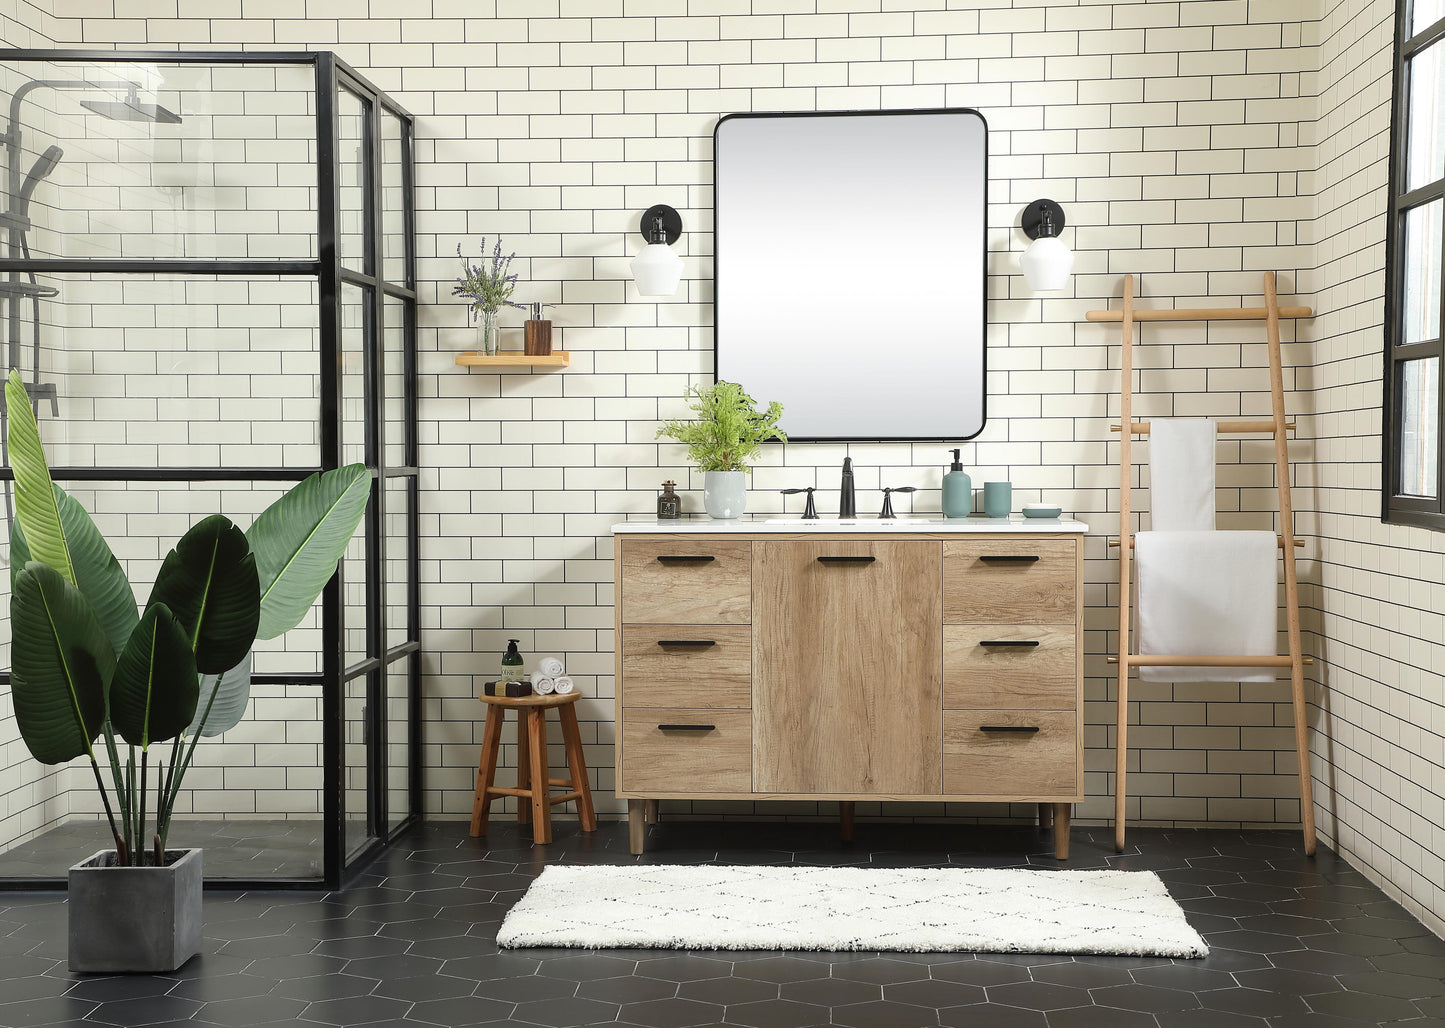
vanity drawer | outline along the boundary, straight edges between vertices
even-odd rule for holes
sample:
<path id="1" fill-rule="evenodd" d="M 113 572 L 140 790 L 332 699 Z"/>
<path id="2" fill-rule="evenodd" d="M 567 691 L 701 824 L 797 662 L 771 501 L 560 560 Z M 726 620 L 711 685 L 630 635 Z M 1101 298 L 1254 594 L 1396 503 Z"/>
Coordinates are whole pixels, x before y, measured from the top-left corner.
<path id="1" fill-rule="evenodd" d="M 623 704 L 628 707 L 681 706 L 703 708 L 749 708 L 751 704 L 751 627 L 746 625 L 627 625 L 622 630 Z"/>
<path id="2" fill-rule="evenodd" d="M 1078 794 L 1075 711 L 1040 711 L 1009 709 L 985 710 L 945 710 L 943 714 L 943 790 L 946 795 L 993 797 L 1011 796 L 1025 799 Z"/>
<path id="3" fill-rule="evenodd" d="M 666 539 L 623 539 L 620 549 L 621 620 L 626 623 L 746 624 L 751 621 L 751 573 L 752 545 L 749 541 L 696 539 L 675 537 Z"/>
<path id="4" fill-rule="evenodd" d="M 1072 710 L 1077 706 L 1076 651 L 1075 625 L 994 624 L 948 625 L 944 627 L 943 702 L 944 708 L 1014 708 Z"/>
<path id="5" fill-rule="evenodd" d="M 945 539 L 943 565 L 944 623 L 973 623 L 1073 624 L 1076 617 L 1076 541 L 1071 539 Z"/>
<path id="6" fill-rule="evenodd" d="M 624 710 L 620 793 L 684 794 L 689 793 L 747 793 L 751 792 L 752 718 L 750 711 L 697 708 L 641 708 L 629 706 Z"/>

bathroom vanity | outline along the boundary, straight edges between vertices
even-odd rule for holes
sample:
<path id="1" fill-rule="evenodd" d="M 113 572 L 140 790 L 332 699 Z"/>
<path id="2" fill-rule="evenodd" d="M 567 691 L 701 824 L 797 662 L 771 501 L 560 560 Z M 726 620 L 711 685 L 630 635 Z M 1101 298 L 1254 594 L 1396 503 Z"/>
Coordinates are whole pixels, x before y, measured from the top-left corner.
<path id="1" fill-rule="evenodd" d="M 967 519 L 827 520 L 776 519 L 633 521 L 615 525 L 617 795 L 628 800 L 632 853 L 642 852 L 645 814 L 657 799 L 792 799 L 853 801 L 1034 802 L 1053 815 L 1056 857 L 1067 858 L 1070 804 L 1082 801 L 1082 568 L 1084 523 L 1069 520 Z"/>

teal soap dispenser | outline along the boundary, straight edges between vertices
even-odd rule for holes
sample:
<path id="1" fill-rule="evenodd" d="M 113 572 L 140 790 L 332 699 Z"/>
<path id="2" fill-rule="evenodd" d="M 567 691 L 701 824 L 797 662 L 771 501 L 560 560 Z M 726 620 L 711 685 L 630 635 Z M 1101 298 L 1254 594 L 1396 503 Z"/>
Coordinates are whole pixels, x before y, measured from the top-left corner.
<path id="1" fill-rule="evenodd" d="M 960 459 L 961 448 L 952 449 L 953 461 L 949 470 L 942 478 L 942 511 L 946 518 L 960 518 L 969 516 L 972 512 L 973 496 L 970 476 L 964 472 Z"/>

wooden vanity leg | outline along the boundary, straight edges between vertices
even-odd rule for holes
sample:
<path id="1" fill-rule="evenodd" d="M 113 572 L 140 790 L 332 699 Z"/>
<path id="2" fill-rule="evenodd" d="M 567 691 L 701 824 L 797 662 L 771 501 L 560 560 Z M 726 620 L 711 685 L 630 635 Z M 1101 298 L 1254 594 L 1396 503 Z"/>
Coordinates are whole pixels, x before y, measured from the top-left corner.
<path id="1" fill-rule="evenodd" d="M 1068 860 L 1069 851 L 1071 812 L 1071 804 L 1065 803 L 1057 803 L 1053 805 L 1054 817 L 1054 854 L 1057 860 Z"/>
<path id="2" fill-rule="evenodd" d="M 854 838 L 854 823 L 855 801 L 841 801 L 839 805 L 840 827 L 840 840 L 845 843 L 851 843 Z"/>
<path id="3" fill-rule="evenodd" d="M 639 855 L 643 853 L 644 849 L 646 829 L 645 820 L 645 810 L 647 801 L 640 799 L 628 799 L 628 808 L 629 842 L 630 852 L 634 855 Z"/>
<path id="4" fill-rule="evenodd" d="M 1049 803 L 1038 803 L 1038 810 L 1039 826 L 1041 830 L 1047 830 L 1051 827 L 1053 818 L 1053 805 Z"/>
<path id="5" fill-rule="evenodd" d="M 660 819 L 660 801 L 656 799 L 649 799 L 645 801 L 645 817 L 646 823 L 655 825 L 659 823 Z"/>

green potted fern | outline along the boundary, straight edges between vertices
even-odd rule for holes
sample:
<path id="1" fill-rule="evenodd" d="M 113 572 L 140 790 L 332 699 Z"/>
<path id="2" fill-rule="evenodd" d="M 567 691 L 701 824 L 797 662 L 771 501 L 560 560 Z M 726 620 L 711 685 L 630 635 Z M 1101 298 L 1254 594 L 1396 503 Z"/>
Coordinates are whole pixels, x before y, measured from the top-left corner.
<path id="1" fill-rule="evenodd" d="M 694 420 L 668 420 L 658 430 L 657 437 L 669 437 L 688 446 L 688 456 L 704 474 L 704 507 L 716 519 L 738 518 L 746 508 L 746 477 L 765 440 L 774 439 L 786 442 L 786 434 L 777 426 L 783 410 L 780 402 L 772 401 L 764 411 L 759 411 L 755 401 L 739 384 L 720 380 L 707 387 L 695 386 L 688 392 L 692 399 L 690 407 L 698 417 Z"/>
<path id="2" fill-rule="evenodd" d="M 115 843 L 70 870 L 68 907 L 71 971 L 173 971 L 197 951 L 201 935 L 201 851 L 167 848 L 172 813 L 199 738 L 218 735 L 240 722 L 249 701 L 252 644 L 281 635 L 307 616 L 359 524 L 370 493 L 370 475 L 362 464 L 314 475 L 294 486 L 243 531 L 219 513 L 192 526 L 165 558 L 143 609 L 117 559 L 82 505 L 52 482 L 28 396 L 18 373 L 12 370 L 5 387 L 10 465 L 14 471 L 16 515 L 11 540 L 13 662 L 11 684 L 16 720 L 27 749 L 42 764 L 63 764 L 84 756 L 89 761 Z"/>

